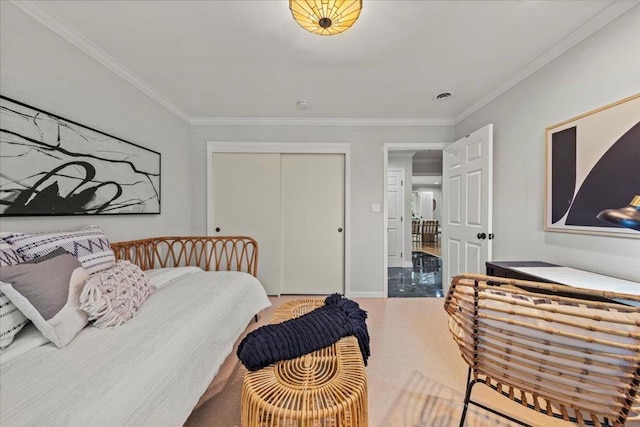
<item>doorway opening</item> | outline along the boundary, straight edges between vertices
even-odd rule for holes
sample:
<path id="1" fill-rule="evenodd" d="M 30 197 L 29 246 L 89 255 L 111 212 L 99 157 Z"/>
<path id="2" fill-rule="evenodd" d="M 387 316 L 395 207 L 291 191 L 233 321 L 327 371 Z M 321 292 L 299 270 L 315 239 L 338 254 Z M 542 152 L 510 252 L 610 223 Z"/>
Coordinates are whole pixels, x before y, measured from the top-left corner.
<path id="1" fill-rule="evenodd" d="M 413 251 L 411 256 L 412 260 L 412 267 L 388 267 L 388 286 L 387 297 L 443 297 L 442 284 L 442 261 L 440 257 L 417 251 Z"/>
<path id="2" fill-rule="evenodd" d="M 442 151 L 448 143 L 422 143 L 392 144 L 384 144 L 384 204 L 385 208 L 384 229 L 384 260 L 385 294 L 389 297 L 442 297 L 442 273 L 445 260 L 442 257 L 440 228 L 436 226 L 436 234 L 427 234 L 426 224 L 441 220 L 442 196 Z M 404 169 L 406 172 L 403 178 L 405 201 L 402 211 L 402 240 L 397 236 L 398 232 L 389 232 L 398 229 L 395 221 L 389 217 L 398 207 L 391 206 L 396 198 L 392 192 L 398 190 L 389 186 L 393 179 L 388 176 L 395 169 Z M 402 261 L 400 265 L 394 257 L 401 252 Z M 398 245 L 403 245 L 402 250 L 398 250 Z M 433 233 L 433 225 L 428 232 Z"/>

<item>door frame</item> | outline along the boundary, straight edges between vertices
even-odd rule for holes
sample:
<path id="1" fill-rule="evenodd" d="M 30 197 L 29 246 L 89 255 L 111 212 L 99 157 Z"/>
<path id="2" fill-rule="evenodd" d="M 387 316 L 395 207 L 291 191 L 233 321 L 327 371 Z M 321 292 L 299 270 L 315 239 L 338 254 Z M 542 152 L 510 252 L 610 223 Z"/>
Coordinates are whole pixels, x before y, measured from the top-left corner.
<path id="1" fill-rule="evenodd" d="M 401 222 L 400 233 L 400 251 L 403 255 L 405 251 L 405 230 L 406 218 Z M 401 172 L 402 180 L 406 183 L 406 168 L 388 168 L 387 171 L 387 185 L 388 183 L 388 175 L 390 171 L 394 171 Z M 403 218 L 406 217 L 406 213 L 404 210 L 406 206 L 405 201 L 405 190 L 404 185 L 402 185 L 401 198 L 401 202 L 402 210 L 401 215 Z M 400 255 L 400 261 L 401 267 L 406 267 L 405 262 L 404 256 Z M 386 217 L 387 229 L 387 240 L 388 238 L 388 216 Z M 387 249 L 387 263 L 388 261 L 388 246 Z M 388 208 L 384 211 L 388 215 Z M 387 188 L 387 198 L 388 196 L 388 186 Z M 385 202 L 385 207 L 387 207 Z"/>
<path id="2" fill-rule="evenodd" d="M 346 297 L 351 297 L 351 278 L 350 274 L 351 250 L 350 226 L 351 220 L 351 180 L 350 143 L 308 143 L 242 142 L 229 142 L 209 141 L 206 143 L 207 151 L 207 235 L 213 235 L 215 222 L 213 216 L 214 209 L 213 158 L 213 153 L 261 153 L 284 154 L 290 153 L 299 154 L 343 154 L 345 163 L 344 188 L 344 290 Z"/>
<path id="3" fill-rule="evenodd" d="M 384 298 L 388 298 L 388 257 L 387 214 L 387 187 L 388 159 L 389 151 L 408 150 L 422 151 L 425 150 L 442 150 L 451 143 L 443 142 L 426 142 L 422 143 L 383 143 L 383 208 L 383 226 L 382 230 L 383 236 L 383 288 Z M 446 261 L 444 253 L 441 258 L 443 265 Z"/>

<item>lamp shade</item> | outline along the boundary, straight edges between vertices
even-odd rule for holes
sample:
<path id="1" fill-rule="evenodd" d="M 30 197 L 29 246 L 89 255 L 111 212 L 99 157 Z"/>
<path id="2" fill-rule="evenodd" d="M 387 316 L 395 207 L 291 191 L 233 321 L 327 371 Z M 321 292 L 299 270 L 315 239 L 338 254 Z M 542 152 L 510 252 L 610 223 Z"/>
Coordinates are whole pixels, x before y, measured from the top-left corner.
<path id="1" fill-rule="evenodd" d="M 604 210 L 597 215 L 598 219 L 624 227 L 640 231 L 640 195 L 636 195 L 630 203 L 629 205 L 618 209 L 608 209 Z"/>
<path id="2" fill-rule="evenodd" d="M 290 0 L 289 5 L 292 15 L 301 27 L 315 34 L 324 35 L 333 35 L 343 32 L 351 27 L 359 17 L 362 6 L 362 0 Z"/>

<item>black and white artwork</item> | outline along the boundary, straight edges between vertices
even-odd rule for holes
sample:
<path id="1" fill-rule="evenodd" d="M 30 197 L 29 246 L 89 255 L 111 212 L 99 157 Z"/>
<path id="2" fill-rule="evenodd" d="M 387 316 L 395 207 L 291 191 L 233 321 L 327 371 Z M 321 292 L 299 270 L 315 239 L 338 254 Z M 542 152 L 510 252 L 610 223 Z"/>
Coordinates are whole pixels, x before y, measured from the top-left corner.
<path id="1" fill-rule="evenodd" d="M 160 179 L 161 157 L 159 153 L 5 97 L 0 96 L 0 215 L 7 216 L 124 214 L 160 214 Z"/>
<path id="2" fill-rule="evenodd" d="M 636 95 L 547 128 L 547 185 L 545 230 L 550 231 L 613 235 L 640 238 L 640 232 L 615 224 L 609 223 L 598 218 L 599 212 L 608 209 L 617 209 L 628 205 L 635 196 L 640 194 L 640 95 Z"/>

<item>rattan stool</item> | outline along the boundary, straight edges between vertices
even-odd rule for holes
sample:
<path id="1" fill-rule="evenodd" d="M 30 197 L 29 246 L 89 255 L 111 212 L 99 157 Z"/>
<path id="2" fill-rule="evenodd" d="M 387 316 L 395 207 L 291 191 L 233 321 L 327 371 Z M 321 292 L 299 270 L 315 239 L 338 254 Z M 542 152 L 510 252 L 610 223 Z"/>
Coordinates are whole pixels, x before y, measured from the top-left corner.
<path id="1" fill-rule="evenodd" d="M 257 371 L 249 372 L 244 376 L 242 395 L 242 427 L 364 427 L 368 426 L 367 407 L 367 382 L 365 370 L 357 340 L 353 335 L 342 339 L 330 346 L 295 359 L 278 362 Z M 304 314 L 325 303 L 320 298 L 289 301 L 276 310 L 272 322 L 277 323 Z"/>

